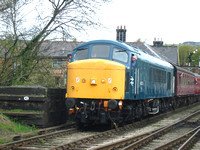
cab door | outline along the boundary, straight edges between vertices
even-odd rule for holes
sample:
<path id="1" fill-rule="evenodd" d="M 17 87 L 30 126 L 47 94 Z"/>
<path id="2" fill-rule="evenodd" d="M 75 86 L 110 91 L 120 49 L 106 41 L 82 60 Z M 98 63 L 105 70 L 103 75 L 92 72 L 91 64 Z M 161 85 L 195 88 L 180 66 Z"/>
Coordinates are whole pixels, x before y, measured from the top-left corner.
<path id="1" fill-rule="evenodd" d="M 137 62 L 138 64 L 137 60 L 137 56 L 133 54 L 131 56 L 130 71 L 130 77 L 129 81 L 130 89 L 130 98 L 132 99 L 136 99 L 137 91 L 137 64 L 138 66 Z"/>

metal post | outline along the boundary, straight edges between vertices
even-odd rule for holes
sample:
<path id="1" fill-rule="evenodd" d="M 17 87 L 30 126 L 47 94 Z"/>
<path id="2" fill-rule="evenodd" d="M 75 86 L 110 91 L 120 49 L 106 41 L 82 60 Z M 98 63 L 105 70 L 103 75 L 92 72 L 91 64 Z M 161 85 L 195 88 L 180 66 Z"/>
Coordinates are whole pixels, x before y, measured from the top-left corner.
<path id="1" fill-rule="evenodd" d="M 190 51 L 189 54 L 188 58 L 189 66 L 190 66 L 191 61 L 192 63 L 191 56 L 197 52 L 198 50 L 197 49 L 195 50 L 191 53 Z"/>
<path id="2" fill-rule="evenodd" d="M 200 67 L 200 55 L 199 57 L 199 69 Z"/>
<path id="3" fill-rule="evenodd" d="M 188 63 L 189 61 L 189 65 L 190 67 L 191 60 L 191 56 L 192 56 L 191 52 L 189 52 Z"/>

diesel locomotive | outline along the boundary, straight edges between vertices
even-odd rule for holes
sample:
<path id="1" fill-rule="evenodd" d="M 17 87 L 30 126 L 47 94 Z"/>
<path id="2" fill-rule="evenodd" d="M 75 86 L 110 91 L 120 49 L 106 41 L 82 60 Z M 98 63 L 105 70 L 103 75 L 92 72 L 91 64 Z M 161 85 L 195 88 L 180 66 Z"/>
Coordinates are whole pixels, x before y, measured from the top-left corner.
<path id="1" fill-rule="evenodd" d="M 194 97 L 194 94 L 198 95 L 200 91 L 198 86 L 199 76 L 196 75 L 179 67 L 177 67 L 161 58 L 156 56 L 157 57 L 151 55 L 146 52 L 135 47 L 119 41 L 103 40 L 95 40 L 83 44 L 74 49 L 72 55 L 71 62 L 68 66 L 67 81 L 66 106 L 67 106 L 70 116 L 74 118 L 79 124 L 89 125 L 96 124 L 106 124 L 110 123 L 114 125 L 124 122 L 129 122 L 148 115 L 166 111 L 173 108 L 177 107 L 183 103 L 188 103 L 188 99 L 184 99 L 184 102 L 180 101 L 184 98 L 190 96 Z M 197 97 L 189 99 L 193 101 L 197 100 Z M 185 92 L 180 91 L 184 88 Z"/>

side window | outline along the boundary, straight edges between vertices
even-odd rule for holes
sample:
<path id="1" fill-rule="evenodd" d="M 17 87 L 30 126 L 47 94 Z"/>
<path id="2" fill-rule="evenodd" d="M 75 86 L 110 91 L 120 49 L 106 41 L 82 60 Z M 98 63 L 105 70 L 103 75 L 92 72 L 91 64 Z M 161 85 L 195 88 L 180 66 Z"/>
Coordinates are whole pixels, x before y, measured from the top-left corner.
<path id="1" fill-rule="evenodd" d="M 163 71 L 155 68 L 151 68 L 150 71 L 150 82 L 165 83 L 166 83 L 166 71 Z"/>
<path id="2" fill-rule="evenodd" d="M 126 63 L 128 62 L 128 55 L 125 50 L 117 48 L 114 48 L 113 50 L 113 54 L 112 58 L 115 60 L 116 60 Z"/>
<path id="3" fill-rule="evenodd" d="M 93 58 L 97 57 L 104 58 L 108 58 L 109 57 L 110 49 L 110 45 L 95 45 L 92 47 L 91 56 Z"/>
<path id="4" fill-rule="evenodd" d="M 76 53 L 74 55 L 74 61 L 86 59 L 88 58 L 88 53 L 89 49 L 87 48 L 80 48 L 82 49 L 78 49 Z"/>

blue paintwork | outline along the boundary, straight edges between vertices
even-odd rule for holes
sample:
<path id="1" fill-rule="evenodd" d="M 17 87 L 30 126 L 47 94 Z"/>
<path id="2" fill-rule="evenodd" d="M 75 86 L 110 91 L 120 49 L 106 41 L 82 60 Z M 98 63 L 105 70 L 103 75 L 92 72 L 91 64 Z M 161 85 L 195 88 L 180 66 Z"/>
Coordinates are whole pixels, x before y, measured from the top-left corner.
<path id="1" fill-rule="evenodd" d="M 129 90 L 126 89 L 125 95 L 125 99 L 133 99 L 137 100 L 146 99 L 156 98 L 167 97 L 172 97 L 174 94 L 174 88 L 173 80 L 174 72 L 174 68 L 171 64 L 166 61 L 162 59 L 143 52 L 143 51 L 137 48 L 138 47 L 131 46 L 125 43 L 117 41 L 105 40 L 97 40 L 88 42 L 82 44 L 76 48 L 75 49 L 72 54 L 72 60 L 73 62 L 73 57 L 77 50 L 88 46 L 89 50 L 88 58 L 91 58 L 91 48 L 93 45 L 106 44 L 111 45 L 109 58 L 106 59 L 112 60 L 112 51 L 113 47 L 117 47 L 127 51 L 126 52 L 129 54 L 129 59 L 128 63 L 119 62 L 125 65 L 126 69 L 126 74 L 130 74 L 128 79 L 126 75 L 126 82 L 129 84 Z M 165 83 L 161 83 L 155 82 L 150 81 L 150 73 L 151 68 L 158 69 L 163 71 L 166 72 L 166 81 Z M 136 55 L 138 59 L 136 65 L 133 69 L 131 66 L 131 60 L 132 54 Z M 170 80 L 170 90 L 167 86 L 168 80 L 168 73 L 171 73 Z"/>

